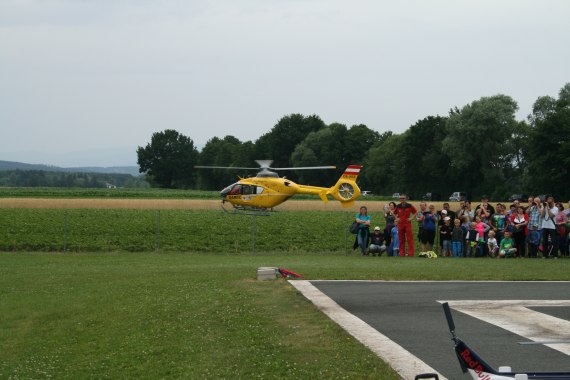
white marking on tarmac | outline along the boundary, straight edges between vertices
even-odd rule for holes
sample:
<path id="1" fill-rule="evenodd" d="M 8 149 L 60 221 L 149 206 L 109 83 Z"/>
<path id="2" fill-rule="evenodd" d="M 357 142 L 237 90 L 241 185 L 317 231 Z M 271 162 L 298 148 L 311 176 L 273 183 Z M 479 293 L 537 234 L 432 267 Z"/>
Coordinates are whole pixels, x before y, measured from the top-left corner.
<path id="1" fill-rule="evenodd" d="M 558 318 L 530 309 L 528 307 L 570 307 L 570 300 L 464 300 L 455 300 L 453 301 L 437 301 L 441 303 L 448 302 L 451 308 L 463 313 L 497 326 L 535 342 L 552 341 L 560 340 L 565 341 L 570 340 L 570 321 Z M 544 345 L 570 356 L 570 344 L 565 343 Z"/>
<path id="2" fill-rule="evenodd" d="M 289 282 L 319 309 L 335 322 L 386 362 L 404 379 L 414 379 L 417 374 L 424 373 L 437 373 L 441 380 L 447 380 L 444 376 L 440 374 L 434 369 L 386 336 L 382 334 L 362 320 L 344 309 L 306 280 L 293 280 Z"/>

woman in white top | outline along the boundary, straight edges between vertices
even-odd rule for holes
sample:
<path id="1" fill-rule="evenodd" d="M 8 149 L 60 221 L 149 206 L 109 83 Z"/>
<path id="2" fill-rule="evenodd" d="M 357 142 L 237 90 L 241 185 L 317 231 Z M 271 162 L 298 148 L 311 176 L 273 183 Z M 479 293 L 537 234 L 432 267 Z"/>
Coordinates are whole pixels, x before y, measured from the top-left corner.
<path id="1" fill-rule="evenodd" d="M 548 258 L 554 258 L 557 256 L 558 244 L 558 237 L 556 232 L 554 220 L 557 218 L 558 210 L 554 203 L 554 199 L 552 195 L 547 195 L 546 198 L 547 201 L 540 206 L 540 213 L 543 218 L 542 225 L 542 235 L 543 257 Z"/>
<path id="2" fill-rule="evenodd" d="M 515 214 L 511 215 L 511 224 L 513 227 L 513 235 L 515 246 L 520 257 L 525 257 L 525 241 L 528 234 L 528 225 L 529 217 L 525 212 L 524 207 L 519 205 L 517 209 Z"/>

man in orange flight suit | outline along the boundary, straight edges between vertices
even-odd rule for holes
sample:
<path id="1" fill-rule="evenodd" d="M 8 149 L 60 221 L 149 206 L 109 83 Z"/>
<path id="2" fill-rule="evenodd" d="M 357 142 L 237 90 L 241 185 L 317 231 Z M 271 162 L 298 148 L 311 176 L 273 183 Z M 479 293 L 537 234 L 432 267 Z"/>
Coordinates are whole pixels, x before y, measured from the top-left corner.
<path id="1" fill-rule="evenodd" d="M 400 256 L 405 256 L 406 254 L 405 247 L 406 239 L 408 244 L 408 256 L 414 256 L 414 245 L 412 227 L 411 221 L 413 216 L 418 212 L 412 204 L 406 202 L 406 194 L 400 194 L 400 201 L 401 203 L 396 206 L 395 213 L 398 223 L 399 252 Z"/>

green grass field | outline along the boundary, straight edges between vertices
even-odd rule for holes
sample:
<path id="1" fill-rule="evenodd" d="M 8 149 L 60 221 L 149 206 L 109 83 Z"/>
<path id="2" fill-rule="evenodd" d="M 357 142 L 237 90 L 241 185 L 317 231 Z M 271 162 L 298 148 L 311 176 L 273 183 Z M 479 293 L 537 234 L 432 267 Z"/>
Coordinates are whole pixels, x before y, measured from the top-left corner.
<path id="1" fill-rule="evenodd" d="M 140 252 L 156 251 L 159 247 L 161 252 L 200 251 L 228 255 L 258 252 L 320 252 L 324 254 L 345 254 L 345 238 L 351 252 L 354 236 L 346 234 L 346 229 L 352 218 L 352 214 L 340 212 L 300 211 L 279 212 L 269 217 L 231 215 L 212 210 L 187 210 L 79 209 L 64 210 L 56 209 L 0 209 L 0 251 L 64 251 L 76 252 L 117 251 Z"/>
<path id="2" fill-rule="evenodd" d="M 234 216 L 211 210 L 79 209 L 8 209 L 0 209 L 0 297 L 0 378 L 14 379 L 43 378 L 81 379 L 88 378 L 209 378 L 304 378 L 395 379 L 399 378 L 389 367 L 322 314 L 284 280 L 259 282 L 254 279 L 259 266 L 281 266 L 300 273 L 307 279 L 412 280 L 569 280 L 570 260 L 508 260 L 439 258 L 434 260 L 416 258 L 360 257 L 352 248 L 354 236 L 345 232 L 353 217 L 352 212 L 316 211 L 282 211 L 268 217 Z M 46 197 L 61 198 L 88 196 L 62 190 Z M 373 224 L 379 224 L 380 215 L 373 213 Z M 128 195 L 136 198 L 147 192 L 135 193 Z"/>
<path id="3" fill-rule="evenodd" d="M 570 269 L 570 260 L 488 260 L 381 258 L 338 255 L 326 256 L 303 253 L 233 256 L 187 253 L 100 253 L 78 254 L 44 253 L 2 253 L 0 261 L 0 378 L 264 378 L 357 378 L 394 379 L 398 378 L 385 364 L 324 316 L 283 280 L 258 282 L 254 279 L 258 266 L 280 266 L 299 272 L 308 279 L 371 279 L 404 280 L 418 279 L 449 280 L 453 279 L 566 280 Z"/>

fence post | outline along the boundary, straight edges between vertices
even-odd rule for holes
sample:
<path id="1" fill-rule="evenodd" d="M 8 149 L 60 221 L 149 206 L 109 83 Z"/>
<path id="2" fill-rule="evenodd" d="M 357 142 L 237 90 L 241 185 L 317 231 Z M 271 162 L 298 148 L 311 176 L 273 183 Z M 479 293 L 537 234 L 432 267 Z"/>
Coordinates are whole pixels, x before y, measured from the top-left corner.
<path id="1" fill-rule="evenodd" d="M 256 252 L 256 230 L 257 232 L 256 223 L 256 215 L 257 214 L 253 213 L 252 233 L 252 251 L 254 256 Z"/>
<path id="2" fill-rule="evenodd" d="M 157 247 L 156 249 L 157 253 L 160 253 L 160 240 L 161 236 L 160 223 L 160 210 L 158 210 L 157 213 Z"/>
<path id="3" fill-rule="evenodd" d="M 345 211 L 345 222 L 343 228 L 344 228 L 345 236 L 345 255 L 348 255 L 348 216 L 348 211 Z"/>

